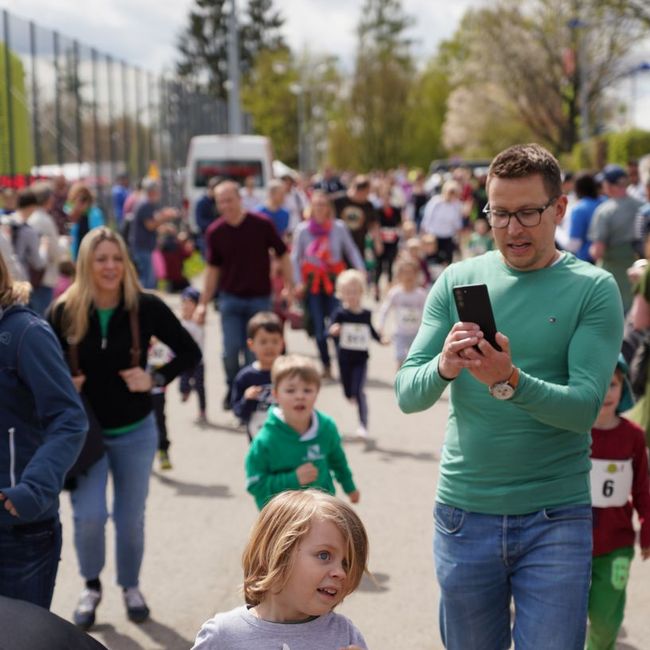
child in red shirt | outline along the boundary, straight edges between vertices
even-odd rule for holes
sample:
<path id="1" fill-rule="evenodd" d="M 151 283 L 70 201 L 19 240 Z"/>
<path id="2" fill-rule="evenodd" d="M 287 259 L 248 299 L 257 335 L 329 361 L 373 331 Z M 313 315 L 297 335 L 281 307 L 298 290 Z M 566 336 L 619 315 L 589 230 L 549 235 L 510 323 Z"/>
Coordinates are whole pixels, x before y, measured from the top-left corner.
<path id="1" fill-rule="evenodd" d="M 623 620 L 627 586 L 631 560 L 634 554 L 635 533 L 632 522 L 633 508 L 637 511 L 641 525 L 640 543 L 642 559 L 650 558 L 650 485 L 648 475 L 648 460 L 644 430 L 618 414 L 632 407 L 631 391 L 626 377 L 627 366 L 621 354 L 597 420 L 592 429 L 592 457 L 591 485 L 593 512 L 593 546 L 592 579 L 589 598 L 589 628 L 587 650 L 614 650 L 618 633 Z"/>

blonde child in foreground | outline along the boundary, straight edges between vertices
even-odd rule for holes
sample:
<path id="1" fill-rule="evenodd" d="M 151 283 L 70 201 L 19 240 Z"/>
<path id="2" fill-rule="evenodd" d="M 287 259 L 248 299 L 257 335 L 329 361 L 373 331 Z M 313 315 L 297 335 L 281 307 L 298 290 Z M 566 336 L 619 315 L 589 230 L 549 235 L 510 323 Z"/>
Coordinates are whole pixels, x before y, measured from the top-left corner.
<path id="1" fill-rule="evenodd" d="M 268 503 L 259 516 L 243 554 L 244 583 L 243 588 L 246 604 L 228 612 L 218 614 L 203 625 L 197 636 L 193 650 L 249 650 L 253 648 L 285 650 L 362 650 L 367 648 L 364 637 L 346 617 L 331 611 L 358 587 L 367 565 L 368 541 L 363 524 L 351 507 L 337 498 L 316 490 L 283 492 Z"/>
<path id="2" fill-rule="evenodd" d="M 260 510 L 275 495 L 286 490 L 296 490 L 313 487 L 335 494 L 332 472 L 352 502 L 357 503 L 360 496 L 353 479 L 336 425 L 331 418 L 314 409 L 320 386 L 320 371 L 310 359 L 296 355 L 288 355 L 276 358 L 271 370 L 272 392 L 277 405 L 270 408 L 266 421 L 250 446 L 245 463 L 248 490 L 254 497 Z"/>

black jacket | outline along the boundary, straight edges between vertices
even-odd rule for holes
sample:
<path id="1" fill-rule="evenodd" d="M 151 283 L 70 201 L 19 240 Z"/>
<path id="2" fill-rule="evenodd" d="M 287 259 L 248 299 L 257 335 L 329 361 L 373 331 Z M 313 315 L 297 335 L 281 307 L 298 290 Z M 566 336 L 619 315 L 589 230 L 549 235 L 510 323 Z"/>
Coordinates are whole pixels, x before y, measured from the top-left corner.
<path id="1" fill-rule="evenodd" d="M 118 371 L 130 368 L 131 332 L 128 312 L 121 301 L 112 315 L 108 325 L 107 337 L 102 339 L 98 315 L 94 307 L 90 310 L 88 331 L 79 345 L 79 366 L 86 379 L 82 391 L 87 398 L 102 428 L 116 428 L 126 426 L 144 418 L 153 410 L 150 393 L 130 392 Z M 156 371 L 169 383 L 181 372 L 193 368 L 201 359 L 201 352 L 194 340 L 170 309 L 162 300 L 153 294 L 141 292 L 139 296 L 140 352 L 140 366 L 145 369 L 150 338 L 154 336 L 167 345 L 175 355 L 172 360 Z M 61 323 L 64 305 L 60 304 L 50 313 L 49 318 L 66 354 L 68 349 L 68 344 L 63 334 Z"/>

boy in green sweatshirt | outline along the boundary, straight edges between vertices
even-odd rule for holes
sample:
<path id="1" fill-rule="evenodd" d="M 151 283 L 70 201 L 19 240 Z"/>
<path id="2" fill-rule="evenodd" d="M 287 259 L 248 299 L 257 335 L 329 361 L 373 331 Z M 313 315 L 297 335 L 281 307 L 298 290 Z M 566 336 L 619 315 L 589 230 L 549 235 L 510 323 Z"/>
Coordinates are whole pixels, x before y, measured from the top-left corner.
<path id="1" fill-rule="evenodd" d="M 254 497 L 260 510 L 274 495 L 287 490 L 298 490 L 311 487 L 335 494 L 332 472 L 352 502 L 357 503 L 360 497 L 352 476 L 336 425 L 333 420 L 314 408 L 320 387 L 320 375 L 315 365 L 308 359 L 295 355 L 277 357 L 271 371 L 273 395 L 278 405 L 270 408 L 267 420 L 251 444 L 246 460 L 247 489 Z"/>

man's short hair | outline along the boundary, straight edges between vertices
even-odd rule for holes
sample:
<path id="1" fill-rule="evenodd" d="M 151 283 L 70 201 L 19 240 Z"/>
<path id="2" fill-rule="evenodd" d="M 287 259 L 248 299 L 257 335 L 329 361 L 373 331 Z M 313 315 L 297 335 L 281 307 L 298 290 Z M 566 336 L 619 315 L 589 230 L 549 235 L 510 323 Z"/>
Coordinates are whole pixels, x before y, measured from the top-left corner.
<path id="1" fill-rule="evenodd" d="M 23 188 L 18 191 L 17 198 L 17 208 L 20 209 L 38 205 L 37 197 L 35 193 L 32 188 Z"/>
<path id="2" fill-rule="evenodd" d="M 36 196 L 38 205 L 41 206 L 45 205 L 52 196 L 54 191 L 50 183 L 45 181 L 41 181 L 31 185 L 31 189 L 32 189 Z"/>
<path id="3" fill-rule="evenodd" d="M 297 355 L 284 355 L 278 357 L 273 363 L 271 371 L 271 379 L 273 387 L 276 391 L 282 381 L 286 379 L 296 377 L 308 384 L 315 385 L 319 388 L 321 382 L 319 370 L 313 361 L 305 357 Z"/>
<path id="4" fill-rule="evenodd" d="M 271 193 L 276 190 L 283 190 L 285 189 L 284 185 L 282 181 L 278 179 L 272 179 L 268 184 L 267 188 L 269 193 Z"/>
<path id="5" fill-rule="evenodd" d="M 211 190 L 215 189 L 223 179 L 219 176 L 214 176 L 209 178 L 207 182 L 207 188 Z"/>
<path id="6" fill-rule="evenodd" d="M 249 339 L 253 339 L 259 330 L 263 330 L 268 333 L 276 333 L 283 335 L 282 323 L 280 319 L 275 313 L 267 311 L 257 312 L 248 322 L 247 327 L 247 335 Z"/>
<path id="7" fill-rule="evenodd" d="M 354 179 L 352 185 L 354 190 L 364 190 L 370 188 L 370 179 L 365 175 L 357 175 Z"/>
<path id="8" fill-rule="evenodd" d="M 159 181 L 153 178 L 145 178 L 142 182 L 142 189 L 147 193 L 159 190 L 161 189 L 161 185 Z"/>
<path id="9" fill-rule="evenodd" d="M 500 178 L 509 179 L 524 178 L 535 175 L 540 175 L 550 199 L 562 195 L 562 175 L 560 166 L 557 160 L 547 149 L 536 143 L 530 143 L 511 146 L 498 154 L 493 160 L 488 171 L 487 185 L 488 189 L 492 178 Z"/>

